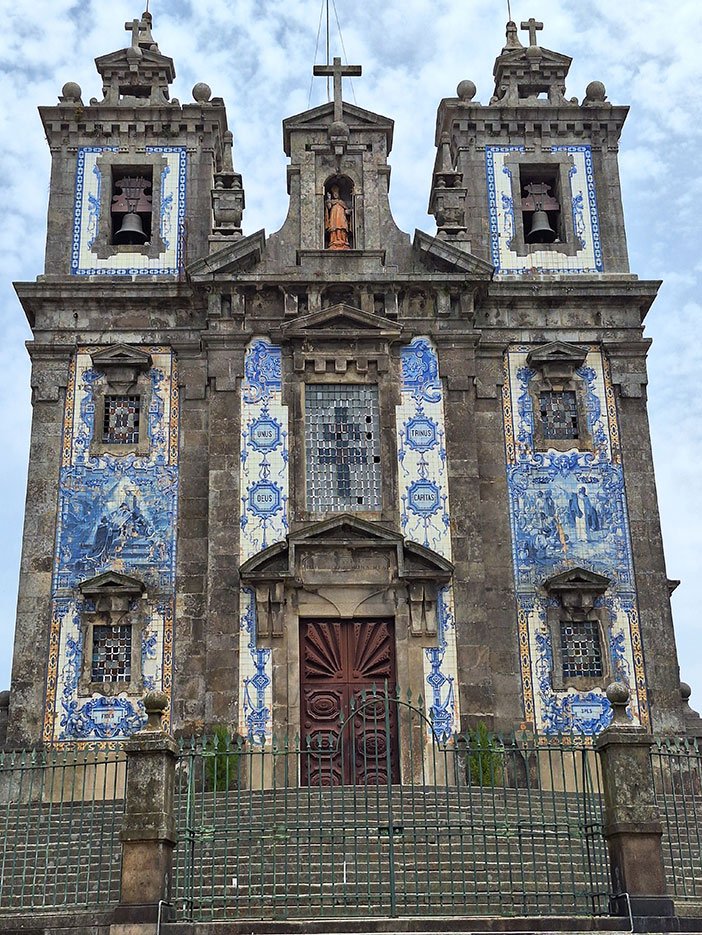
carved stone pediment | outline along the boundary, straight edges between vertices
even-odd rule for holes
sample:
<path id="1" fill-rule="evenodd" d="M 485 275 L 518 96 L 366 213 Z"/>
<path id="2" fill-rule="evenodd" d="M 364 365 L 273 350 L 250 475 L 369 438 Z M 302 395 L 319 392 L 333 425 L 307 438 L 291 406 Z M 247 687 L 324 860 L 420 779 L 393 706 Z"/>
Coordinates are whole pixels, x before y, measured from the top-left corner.
<path id="1" fill-rule="evenodd" d="M 142 597 L 146 588 L 143 582 L 135 578 L 112 571 L 108 571 L 79 584 L 79 590 L 84 596 L 93 599 L 98 611 L 109 612 L 126 610 L 133 599 Z"/>
<path id="2" fill-rule="evenodd" d="M 540 372 L 547 381 L 566 381 L 572 379 L 574 372 L 583 365 L 587 357 L 588 349 L 582 346 L 556 341 L 542 345 L 530 351 L 526 358 L 528 366 Z"/>
<path id="3" fill-rule="evenodd" d="M 116 392 L 126 394 L 136 383 L 140 374 L 149 370 L 152 365 L 152 359 L 150 354 L 139 349 L 125 344 L 119 344 L 100 349 L 90 355 L 94 369 L 105 374 L 108 383 Z"/>
<path id="4" fill-rule="evenodd" d="M 452 564 L 436 553 L 416 543 L 408 542 L 398 533 L 379 524 L 366 521 L 349 514 L 341 514 L 337 517 L 316 523 L 289 535 L 286 541 L 274 545 L 254 556 L 240 567 L 241 582 L 272 581 L 286 579 L 303 582 L 311 566 L 305 566 L 305 556 L 313 552 L 326 552 L 330 557 L 330 563 L 340 584 L 346 579 L 364 577 L 364 552 L 370 560 L 369 569 L 375 574 L 381 569 L 373 564 L 373 557 L 381 553 L 389 553 L 388 584 L 394 579 L 430 580 L 447 584 L 453 571 Z M 343 552 L 353 560 L 346 563 L 342 558 Z"/>
<path id="5" fill-rule="evenodd" d="M 597 598 L 602 596 L 611 583 L 611 579 L 583 568 L 577 567 L 551 577 L 544 582 L 543 586 L 548 593 L 558 599 L 562 607 L 574 615 L 590 613 Z"/>
<path id="6" fill-rule="evenodd" d="M 283 123 L 284 147 L 286 155 L 291 156 L 291 135 L 297 131 L 309 131 L 321 128 L 326 129 L 334 120 L 334 102 L 329 102 L 312 109 L 285 119 Z M 343 105 L 343 119 L 353 133 L 361 131 L 380 131 L 386 136 L 387 148 L 388 155 L 392 148 L 394 121 L 386 117 L 349 103 L 345 101 Z"/>
<path id="7" fill-rule="evenodd" d="M 301 317 L 283 325 L 281 330 L 287 338 L 313 338 L 318 341 L 371 338 L 394 339 L 400 336 L 402 330 L 400 326 L 384 317 L 341 303 Z"/>

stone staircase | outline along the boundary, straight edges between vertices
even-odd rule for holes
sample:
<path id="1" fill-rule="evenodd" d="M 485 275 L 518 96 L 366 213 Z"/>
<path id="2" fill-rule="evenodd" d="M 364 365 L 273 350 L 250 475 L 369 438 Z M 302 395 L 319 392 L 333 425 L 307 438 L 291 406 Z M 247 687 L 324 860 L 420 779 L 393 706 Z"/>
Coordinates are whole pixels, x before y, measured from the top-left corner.
<path id="1" fill-rule="evenodd" d="M 599 801 L 569 795 L 509 789 L 395 787 L 391 791 L 374 787 L 315 790 L 296 789 L 198 796 L 197 807 L 189 822 L 182 813 L 173 898 L 178 918 L 247 918 L 254 919 L 340 917 L 347 915 L 424 915 L 436 911 L 442 914 L 561 915 L 594 915 L 607 911 L 608 867 L 604 842 L 599 831 Z"/>

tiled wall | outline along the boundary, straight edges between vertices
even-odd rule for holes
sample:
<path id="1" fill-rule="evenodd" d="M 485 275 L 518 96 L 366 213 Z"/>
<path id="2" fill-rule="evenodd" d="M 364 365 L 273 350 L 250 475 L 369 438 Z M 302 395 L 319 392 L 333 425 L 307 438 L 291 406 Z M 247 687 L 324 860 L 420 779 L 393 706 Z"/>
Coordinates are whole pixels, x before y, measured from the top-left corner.
<path id="1" fill-rule="evenodd" d="M 591 348 L 584 365 L 577 372 L 585 383 L 588 429 L 594 444 L 593 451 L 534 451 L 534 413 L 528 387 L 535 374 L 526 363 L 529 347 L 513 347 L 505 357 L 506 377 L 503 406 L 522 679 L 526 719 L 541 733 L 578 732 L 588 735 L 601 731 L 611 720 L 610 704 L 600 689 L 587 692 L 553 691 L 551 677 L 553 650 L 546 620 L 547 597 L 540 587 L 547 578 L 577 565 L 610 578 L 613 583 L 603 596 L 609 622 L 609 645 L 602 648 L 609 653 L 612 673 L 630 686 L 631 696 L 629 714 L 633 722 L 648 726 L 649 714 L 632 562 L 625 486 L 619 446 L 616 405 L 606 362 L 598 349 Z M 590 523 L 578 523 L 572 499 L 584 487 L 592 515 Z"/>
<path id="2" fill-rule="evenodd" d="M 491 260 L 498 274 L 541 273 L 586 273 L 603 272 L 603 266 L 591 148 L 587 145 L 574 146 L 552 146 L 550 153 L 564 152 L 572 155 L 573 164 L 570 170 L 571 197 L 570 204 L 561 204 L 561 211 L 571 211 L 578 249 L 573 257 L 554 250 L 530 249 L 527 255 L 519 256 L 511 246 L 516 224 L 521 223 L 520 210 L 515 210 L 511 169 L 505 164 L 507 153 L 525 153 L 525 146 L 486 146 L 486 164 L 490 234 Z"/>
<path id="3" fill-rule="evenodd" d="M 145 604 L 148 621 L 144 630 L 141 651 L 144 689 L 161 689 L 170 694 L 172 657 L 178 476 L 178 393 L 174 359 L 168 348 L 146 348 L 152 356 L 150 408 L 148 414 L 149 455 L 90 455 L 95 416 L 94 387 L 103 376 L 93 369 L 88 347 L 79 350 L 72 364 L 65 406 L 63 447 L 60 474 L 57 531 L 52 584 L 52 614 L 44 736 L 45 742 L 107 742 L 123 738 L 141 727 L 145 717 L 140 700 L 124 691 L 108 698 L 95 692 L 89 698 L 78 694 L 84 650 L 80 624 L 82 610 L 89 608 L 79 592 L 79 584 L 109 570 L 140 579 L 146 586 Z"/>
<path id="4" fill-rule="evenodd" d="M 418 337 L 402 350 L 402 374 L 401 403 L 397 409 L 398 482 L 402 532 L 407 539 L 418 543 L 451 560 L 451 543 L 448 477 L 446 459 L 443 389 L 439 376 L 437 352 L 429 338 Z M 425 650 L 425 694 L 430 701 L 435 729 L 439 734 L 449 734 L 459 726 L 455 624 L 452 587 L 441 589 L 438 608 L 439 626 L 437 646 Z"/>
<path id="5" fill-rule="evenodd" d="M 281 349 L 262 338 L 255 338 L 248 345 L 245 360 L 245 372 L 241 395 L 241 465 L 240 472 L 241 512 L 240 563 L 244 562 L 267 547 L 286 538 L 288 531 L 288 411 L 281 401 Z M 240 627 L 240 717 L 239 730 L 242 735 L 265 736 L 271 730 L 271 670 L 270 649 L 257 648 L 255 603 L 251 589 L 243 588 L 241 596 Z"/>
<path id="6" fill-rule="evenodd" d="M 72 275 L 176 275 L 185 261 L 182 255 L 186 200 L 186 166 L 187 156 L 185 147 L 146 147 L 146 153 L 162 155 L 166 163 L 159 179 L 154 179 L 154 186 L 160 184 L 160 207 L 159 232 L 166 250 L 154 259 L 144 255 L 137 249 L 125 252 L 117 252 L 108 258 L 98 258 L 91 248 L 97 235 L 101 212 L 102 186 L 111 183 L 98 168 L 98 158 L 102 152 L 121 152 L 117 147 L 84 147 L 78 151 L 76 177 L 76 195 L 74 212 L 71 269 Z"/>

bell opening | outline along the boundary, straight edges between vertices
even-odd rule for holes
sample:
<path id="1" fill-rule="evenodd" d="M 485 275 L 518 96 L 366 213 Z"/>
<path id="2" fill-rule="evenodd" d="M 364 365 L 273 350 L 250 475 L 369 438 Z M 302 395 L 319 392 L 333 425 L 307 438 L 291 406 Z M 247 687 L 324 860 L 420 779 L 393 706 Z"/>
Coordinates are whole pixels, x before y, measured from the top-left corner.
<path id="1" fill-rule="evenodd" d="M 520 165 L 521 203 L 524 241 L 528 244 L 550 244 L 561 240 L 561 204 L 559 166 L 552 164 Z"/>
<path id="2" fill-rule="evenodd" d="M 114 166 L 112 178 L 112 200 L 111 209 L 112 231 L 112 244 L 117 245 L 141 246 L 151 241 L 152 229 L 152 199 L 153 167 Z"/>

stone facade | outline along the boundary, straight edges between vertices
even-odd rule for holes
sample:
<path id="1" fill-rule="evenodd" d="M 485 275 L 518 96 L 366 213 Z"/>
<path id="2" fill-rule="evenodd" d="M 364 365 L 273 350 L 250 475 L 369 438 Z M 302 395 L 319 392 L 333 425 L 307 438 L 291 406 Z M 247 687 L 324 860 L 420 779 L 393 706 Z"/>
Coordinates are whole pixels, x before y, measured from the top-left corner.
<path id="1" fill-rule="evenodd" d="M 290 207 L 281 230 L 243 235 L 244 190 L 234 166 L 224 103 L 196 84 L 192 105 L 169 100 L 174 64 L 157 49 L 147 13 L 132 28 L 132 47 L 98 59 L 105 99 L 84 104 L 78 86 L 66 85 L 58 105 L 40 110 L 53 158 L 45 275 L 16 289 L 30 323 L 34 417 L 8 733 L 8 744 L 118 744 L 145 724 L 144 693 L 166 692 L 166 728 L 193 732 L 219 723 L 254 737 L 302 730 L 300 623 L 393 620 L 396 683 L 429 699 L 436 730 L 445 735 L 482 720 L 497 730 L 526 723 L 538 732 L 600 733 L 613 716 L 604 689 L 614 678 L 630 686 L 630 723 L 659 732 L 685 728 L 646 414 L 646 353 L 642 324 L 659 286 L 629 273 L 617 164 L 618 141 L 628 109 L 609 104 L 602 84 L 592 82 L 582 103 L 564 96 L 570 58 L 519 40 L 512 22 L 495 70 L 495 96 L 479 105 L 471 81 L 439 105 L 430 207 L 438 233 L 404 234 L 393 221 L 388 198 L 393 121 L 341 101 L 341 64 L 335 63 L 336 100 L 283 121 Z M 313 421 L 324 442 L 310 443 Z"/>

